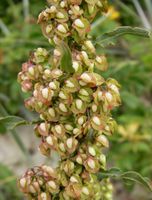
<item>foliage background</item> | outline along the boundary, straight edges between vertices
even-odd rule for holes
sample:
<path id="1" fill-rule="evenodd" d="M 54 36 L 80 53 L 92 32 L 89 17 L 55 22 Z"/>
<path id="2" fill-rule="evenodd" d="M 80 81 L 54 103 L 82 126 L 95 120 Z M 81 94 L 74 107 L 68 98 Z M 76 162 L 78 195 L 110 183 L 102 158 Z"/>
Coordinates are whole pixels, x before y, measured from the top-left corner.
<path id="1" fill-rule="evenodd" d="M 151 179 L 152 177 L 152 119 L 152 42 L 148 39 L 127 35 L 115 41 L 116 45 L 110 44 L 103 48 L 100 43 L 97 47 L 99 52 L 105 52 L 109 61 L 109 71 L 103 75 L 107 77 L 111 76 L 117 79 L 121 85 L 122 106 L 113 113 L 119 125 L 117 130 L 111 141 L 111 148 L 109 152 L 109 165 L 118 167 L 125 171 L 130 170 L 134 170 Z M 36 23 L 36 19 L 39 11 L 43 9 L 46 3 L 44 0 L 22 0 L 1 0 L 0 7 L 0 116 L 8 115 L 18 115 L 31 120 L 35 115 L 30 113 L 24 108 L 23 103 L 24 97 L 16 80 L 17 73 L 20 71 L 21 63 L 27 60 L 30 51 L 40 46 L 45 47 L 48 45 L 46 39 L 42 36 L 40 28 Z M 152 4 L 150 0 L 140 0 L 124 1 L 116 0 L 111 2 L 111 8 L 108 15 L 97 19 L 92 28 L 92 36 L 96 37 L 121 25 L 142 27 L 152 29 Z M 0 167 L 0 200 L 12 199 L 22 199 L 15 185 L 15 174 L 16 170 L 10 171 L 1 162 Z M 22 137 L 18 138 L 18 134 L 12 133 L 15 140 L 25 154 L 32 154 L 29 149 L 25 150 L 22 145 Z M 137 188 L 128 186 L 122 189 L 124 194 L 127 191 L 127 196 L 125 200 L 130 196 L 132 198 L 132 191 Z M 1 137 L 6 137 L 6 131 L 4 127 L 0 126 Z M 148 200 L 150 196 L 142 197 L 142 199 Z"/>

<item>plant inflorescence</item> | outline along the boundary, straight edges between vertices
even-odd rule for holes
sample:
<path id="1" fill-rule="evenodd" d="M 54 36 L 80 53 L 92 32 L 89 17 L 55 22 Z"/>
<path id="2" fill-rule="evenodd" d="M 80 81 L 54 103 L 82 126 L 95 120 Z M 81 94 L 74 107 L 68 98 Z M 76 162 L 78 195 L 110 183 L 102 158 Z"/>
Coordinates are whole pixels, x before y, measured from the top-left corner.
<path id="1" fill-rule="evenodd" d="M 57 151 L 60 156 L 59 166 L 55 169 L 49 166 L 44 165 L 30 169 L 23 175 L 19 181 L 19 185 L 22 192 L 26 194 L 29 199 L 48 200 L 52 199 L 69 200 L 75 199 L 112 200 L 112 186 L 109 179 L 98 180 L 97 173 L 106 169 L 106 157 L 104 153 L 104 149 L 109 147 L 108 137 L 113 133 L 116 123 L 110 113 L 112 109 L 120 104 L 119 85 L 116 80 L 110 78 L 106 80 L 96 71 L 106 71 L 108 66 L 105 55 L 97 55 L 95 47 L 89 35 L 91 23 L 100 11 L 103 13 L 107 12 L 107 0 L 50 0 L 48 8 L 41 12 L 38 18 L 38 23 L 41 24 L 43 34 L 47 37 L 50 44 L 54 47 L 53 51 L 49 51 L 43 48 L 39 48 L 34 51 L 27 62 L 23 64 L 22 69 L 18 76 L 23 92 L 28 92 L 31 96 L 24 102 L 27 108 L 40 114 L 41 122 L 36 125 L 35 130 L 36 135 L 41 138 L 41 143 L 39 148 L 42 154 L 49 156 L 52 149 Z"/>

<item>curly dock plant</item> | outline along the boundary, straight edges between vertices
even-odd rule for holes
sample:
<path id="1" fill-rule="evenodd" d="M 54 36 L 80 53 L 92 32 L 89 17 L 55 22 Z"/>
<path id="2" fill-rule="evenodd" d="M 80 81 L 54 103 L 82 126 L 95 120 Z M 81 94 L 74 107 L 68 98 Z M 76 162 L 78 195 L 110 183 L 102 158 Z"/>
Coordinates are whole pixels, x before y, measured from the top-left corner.
<path id="1" fill-rule="evenodd" d="M 22 69 L 18 76 L 23 92 L 28 92 L 30 96 L 25 102 L 25 106 L 30 110 L 39 113 L 41 122 L 37 123 L 35 130 L 37 136 L 41 138 L 41 143 L 39 148 L 42 154 L 49 156 L 52 149 L 57 151 L 60 156 L 59 166 L 55 169 L 49 166 L 44 165 L 27 170 L 19 181 L 19 186 L 21 190 L 29 199 L 36 200 L 49 200 L 53 199 L 60 200 L 84 199 L 101 200 L 112 200 L 112 186 L 109 179 L 98 180 L 97 173 L 106 170 L 106 157 L 104 153 L 104 149 L 109 147 L 108 137 L 113 133 L 116 124 L 110 113 L 112 109 L 120 104 L 119 85 L 116 80 L 110 78 L 106 80 L 95 71 L 106 71 L 108 65 L 105 55 L 98 55 L 89 35 L 91 24 L 97 14 L 107 12 L 107 0 L 49 0 L 50 6 L 39 14 L 38 21 L 42 28 L 43 33 L 50 43 L 55 49 L 50 51 L 43 48 L 39 48 L 34 51 L 27 62 L 23 64 Z"/>

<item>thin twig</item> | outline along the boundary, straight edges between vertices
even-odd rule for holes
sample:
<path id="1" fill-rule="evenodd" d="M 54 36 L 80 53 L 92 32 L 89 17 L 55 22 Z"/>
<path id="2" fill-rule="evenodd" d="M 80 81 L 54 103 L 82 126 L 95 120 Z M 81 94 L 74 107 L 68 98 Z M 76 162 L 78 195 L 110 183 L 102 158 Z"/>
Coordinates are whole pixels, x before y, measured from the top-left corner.
<path id="1" fill-rule="evenodd" d="M 150 23 L 147 18 L 141 6 L 138 1 L 139 0 L 132 0 L 135 7 L 140 17 L 145 28 L 150 29 L 152 28 Z"/>
<path id="2" fill-rule="evenodd" d="M 135 12 L 128 6 L 120 0 L 116 0 L 116 5 L 117 5 L 131 16 L 135 18 L 137 18 L 135 19 L 139 21 L 139 18 L 137 14 L 135 13 L 137 12 Z"/>
<path id="3" fill-rule="evenodd" d="M 104 15 L 106 16 L 98 17 L 100 18 L 96 20 L 91 26 L 91 31 L 93 31 L 100 25 L 108 18 L 108 15 Z"/>
<path id="4" fill-rule="evenodd" d="M 10 35 L 10 31 L 9 30 L 2 20 L 1 18 L 0 21 L 0 28 L 5 36 L 6 36 Z"/>
<path id="5" fill-rule="evenodd" d="M 145 4 L 148 11 L 149 16 L 151 19 L 151 23 L 152 21 L 152 1 L 148 0 L 145 0 Z"/>
<path id="6" fill-rule="evenodd" d="M 29 0 L 23 0 L 23 10 L 25 19 L 28 19 L 29 17 Z"/>

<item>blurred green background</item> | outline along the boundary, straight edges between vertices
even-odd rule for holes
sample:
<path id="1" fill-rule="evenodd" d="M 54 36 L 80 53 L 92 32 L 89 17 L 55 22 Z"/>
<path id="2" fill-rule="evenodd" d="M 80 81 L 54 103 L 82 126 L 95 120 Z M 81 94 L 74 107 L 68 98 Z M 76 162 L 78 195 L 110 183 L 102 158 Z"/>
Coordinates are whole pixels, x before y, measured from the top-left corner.
<path id="1" fill-rule="evenodd" d="M 152 179 L 152 86 L 152 41 L 144 38 L 128 35 L 118 39 L 115 44 L 110 44 L 103 48 L 102 44 L 97 46 L 98 52 L 105 52 L 109 61 L 109 71 L 102 75 L 106 77 L 110 76 L 116 78 L 121 83 L 121 91 L 122 103 L 121 107 L 113 112 L 118 124 L 118 128 L 115 134 L 111 139 L 111 148 L 109 152 L 109 165 L 118 167 L 125 171 L 132 170 L 140 172 L 142 175 Z M 47 1 L 41 0 L 1 0 L 0 5 L 0 117 L 7 115 L 18 115 L 30 120 L 35 116 L 25 109 L 23 104 L 24 98 L 16 79 L 17 75 L 21 68 L 21 64 L 28 59 L 29 52 L 38 47 L 44 47 L 48 46 L 46 39 L 42 35 L 40 28 L 36 21 L 38 13 L 45 7 Z M 11 199 L 16 200 L 23 199 L 16 186 L 16 176 L 21 175 L 27 166 L 32 166 L 31 158 L 35 159 L 35 163 L 44 161 L 39 154 L 36 154 L 37 143 L 34 147 L 32 140 L 35 141 L 36 139 L 32 134 L 32 129 L 25 127 L 7 134 L 5 128 L 0 125 L 0 200 L 7 200 Z M 98 36 L 119 26 L 129 26 L 146 28 L 152 30 L 152 0 L 130 0 L 126 1 L 114 0 L 111 2 L 109 11 L 107 15 L 96 19 L 92 26 L 92 33 L 93 38 Z M 148 200 L 152 198 L 147 192 L 143 191 L 135 185 L 134 186 L 122 185 L 122 183 L 115 183 L 116 187 L 116 199 L 131 200 Z"/>

